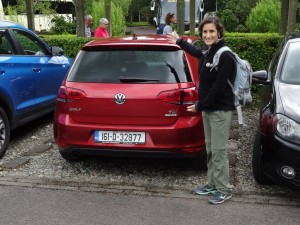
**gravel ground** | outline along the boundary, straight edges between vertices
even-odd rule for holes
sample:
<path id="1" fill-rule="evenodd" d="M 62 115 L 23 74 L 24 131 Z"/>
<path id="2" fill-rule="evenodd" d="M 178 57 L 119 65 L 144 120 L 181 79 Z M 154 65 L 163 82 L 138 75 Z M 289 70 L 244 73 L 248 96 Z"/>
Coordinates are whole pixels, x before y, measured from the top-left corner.
<path id="1" fill-rule="evenodd" d="M 206 171 L 198 171 L 191 168 L 188 161 L 177 159 L 155 159 L 133 158 L 100 157 L 96 158 L 87 158 L 79 162 L 66 162 L 60 155 L 53 139 L 52 130 L 52 115 L 49 115 L 33 122 L 14 131 L 12 135 L 12 139 L 6 154 L 0 161 L 0 177 L 32 178 L 37 179 L 72 180 L 78 182 L 88 182 L 95 183 L 100 182 L 106 184 L 129 185 L 139 187 L 150 187 L 174 189 L 193 190 L 196 186 L 204 184 L 206 180 Z M 237 139 L 230 142 L 237 142 L 237 149 L 233 149 L 236 156 L 236 162 L 232 167 L 233 183 L 235 186 L 235 193 L 242 193 L 255 194 L 259 193 L 267 195 L 269 194 L 280 195 L 294 194 L 291 190 L 275 186 L 263 186 L 259 185 L 254 181 L 251 164 L 254 135 L 257 127 L 258 110 L 244 109 L 244 114 L 246 126 L 239 128 L 234 125 L 232 133 L 238 134 Z"/>

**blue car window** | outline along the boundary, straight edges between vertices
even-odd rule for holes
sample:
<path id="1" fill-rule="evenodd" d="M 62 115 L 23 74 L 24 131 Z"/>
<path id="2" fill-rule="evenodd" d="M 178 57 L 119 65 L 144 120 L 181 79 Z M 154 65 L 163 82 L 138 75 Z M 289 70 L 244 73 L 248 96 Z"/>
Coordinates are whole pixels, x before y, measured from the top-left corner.
<path id="1" fill-rule="evenodd" d="M 22 46 L 23 50 L 25 55 L 40 55 L 38 56 L 44 55 L 48 55 L 48 51 L 44 44 L 33 35 L 27 32 L 20 30 L 14 30 L 15 35 L 18 40 Z"/>
<path id="2" fill-rule="evenodd" d="M 14 54 L 15 50 L 13 50 L 12 46 L 9 41 L 8 39 L 7 32 L 5 31 L 0 31 L 0 55 L 13 54 Z"/>

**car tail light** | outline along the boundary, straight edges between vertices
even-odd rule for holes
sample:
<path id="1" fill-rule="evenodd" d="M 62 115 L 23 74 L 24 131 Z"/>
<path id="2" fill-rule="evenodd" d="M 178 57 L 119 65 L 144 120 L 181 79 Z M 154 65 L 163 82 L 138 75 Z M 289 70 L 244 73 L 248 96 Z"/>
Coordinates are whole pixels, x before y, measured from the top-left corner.
<path id="1" fill-rule="evenodd" d="M 170 90 L 159 93 L 156 99 L 159 101 L 165 102 L 173 104 L 194 104 L 198 99 L 198 95 L 196 90 L 194 86 L 193 88 L 179 89 Z"/>
<path id="2" fill-rule="evenodd" d="M 66 102 L 71 102 L 81 100 L 86 98 L 86 93 L 82 90 L 73 88 L 69 88 L 65 86 L 61 86 L 58 93 L 57 100 L 57 101 Z"/>

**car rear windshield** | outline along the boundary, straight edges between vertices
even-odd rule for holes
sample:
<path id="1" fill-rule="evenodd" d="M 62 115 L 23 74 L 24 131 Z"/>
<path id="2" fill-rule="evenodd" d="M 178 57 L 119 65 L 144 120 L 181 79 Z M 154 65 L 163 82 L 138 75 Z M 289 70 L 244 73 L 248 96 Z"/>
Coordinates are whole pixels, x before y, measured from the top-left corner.
<path id="1" fill-rule="evenodd" d="M 67 79 L 68 81 L 85 82 L 121 83 L 136 83 L 176 83 L 189 82 L 191 81 L 191 77 L 186 59 L 183 51 L 179 49 L 180 50 L 164 51 L 148 51 L 130 50 L 122 51 L 118 50 L 108 51 L 81 51 L 75 61 L 72 69 Z"/>
<path id="2" fill-rule="evenodd" d="M 300 42 L 295 42 L 289 44 L 287 53 L 284 61 L 281 75 L 281 79 L 283 82 L 296 84 L 300 84 Z"/>

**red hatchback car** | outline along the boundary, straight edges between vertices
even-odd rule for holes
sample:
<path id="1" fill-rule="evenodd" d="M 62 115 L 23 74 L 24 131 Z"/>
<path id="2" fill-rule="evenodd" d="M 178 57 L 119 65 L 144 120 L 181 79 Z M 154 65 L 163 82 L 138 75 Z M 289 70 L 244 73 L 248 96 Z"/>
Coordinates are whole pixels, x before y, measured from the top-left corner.
<path id="1" fill-rule="evenodd" d="M 84 155 L 142 156 L 155 157 L 170 157 L 191 158 L 193 165 L 202 168 L 206 168 L 206 158 L 203 127 L 201 113 L 186 112 L 187 106 L 195 103 L 198 98 L 198 60 L 189 55 L 176 45 L 168 43 L 166 36 L 160 35 L 148 35 L 150 36 L 116 37 L 92 41 L 86 44 L 79 52 L 58 93 L 54 123 L 54 136 L 62 157 L 71 161 L 78 160 Z"/>

